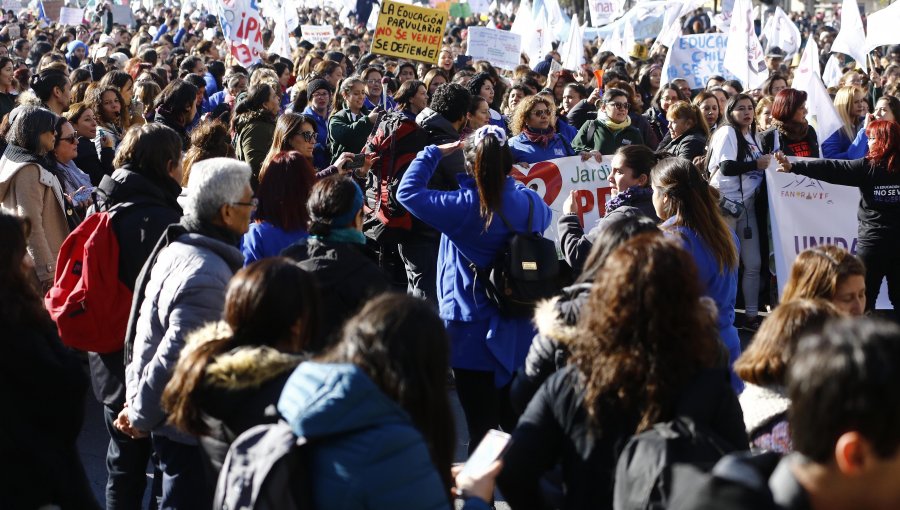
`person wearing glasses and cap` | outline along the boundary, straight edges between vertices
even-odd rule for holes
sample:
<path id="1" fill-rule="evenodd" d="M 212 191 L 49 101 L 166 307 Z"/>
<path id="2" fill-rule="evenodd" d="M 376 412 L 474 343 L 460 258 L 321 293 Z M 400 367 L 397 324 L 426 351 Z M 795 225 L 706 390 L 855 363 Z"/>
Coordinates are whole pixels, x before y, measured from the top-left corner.
<path id="1" fill-rule="evenodd" d="M 601 106 L 596 120 L 589 121 L 582 125 L 572 144 L 574 150 L 582 152 L 598 152 L 604 155 L 612 154 L 619 148 L 626 145 L 643 144 L 644 140 L 639 130 L 631 125 L 631 120 L 628 114 L 630 105 L 628 93 L 620 89 L 610 88 L 605 91 L 601 100 Z"/>

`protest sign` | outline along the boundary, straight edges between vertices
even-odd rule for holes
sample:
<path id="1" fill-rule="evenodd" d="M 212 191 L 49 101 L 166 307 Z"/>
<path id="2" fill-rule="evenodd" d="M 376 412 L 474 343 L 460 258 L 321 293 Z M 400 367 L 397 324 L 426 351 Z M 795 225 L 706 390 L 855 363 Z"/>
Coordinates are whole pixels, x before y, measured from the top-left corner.
<path id="1" fill-rule="evenodd" d="M 60 11 L 60 16 L 59 21 L 60 25 L 79 25 L 83 22 L 84 14 L 84 9 L 66 7 L 62 7 Z"/>
<path id="2" fill-rule="evenodd" d="M 114 23 L 128 26 L 133 25 L 134 21 L 133 14 L 130 5 L 116 5 L 114 4 L 109 6 L 113 16 L 113 21 Z"/>
<path id="3" fill-rule="evenodd" d="M 773 160 L 766 172 L 771 227 L 779 295 L 781 294 L 790 274 L 791 264 L 800 252 L 816 246 L 831 244 L 856 254 L 858 230 L 857 212 L 860 195 L 858 188 L 831 184 L 800 175 L 776 172 L 777 163 Z M 891 309 L 884 284 L 875 308 L 882 309 Z M 794 161 L 803 161 L 811 158 L 788 158 Z"/>
<path id="4" fill-rule="evenodd" d="M 260 59 L 259 54 L 264 48 L 262 34 L 265 24 L 254 0 L 218 0 L 215 4 L 217 15 L 224 35 L 230 44 L 230 52 L 233 58 L 242 65 L 247 66 Z"/>
<path id="5" fill-rule="evenodd" d="M 606 206 L 610 193 L 609 176 L 612 156 L 603 156 L 603 162 L 598 162 L 592 158 L 587 161 L 582 161 L 580 156 L 560 158 L 533 164 L 527 169 L 514 165 L 510 175 L 539 194 L 552 211 L 552 222 L 544 233 L 545 237 L 559 244 L 557 232 L 557 221 L 562 214 L 563 203 L 574 190 L 580 219 L 586 231 L 590 230 L 606 212 Z"/>
<path id="6" fill-rule="evenodd" d="M 380 7 L 372 49 L 372 53 L 437 64 L 448 15 L 446 11 L 408 5 L 390 0 L 385 0 Z"/>
<path id="7" fill-rule="evenodd" d="M 302 39 L 314 44 L 321 42 L 325 42 L 326 44 L 330 41 L 335 38 L 334 30 L 331 25 L 320 25 L 316 26 L 310 25 L 301 25 L 301 33 Z"/>
<path id="8" fill-rule="evenodd" d="M 662 71 L 663 82 L 670 82 L 675 79 L 686 79 L 693 89 L 705 88 L 707 80 L 714 75 L 724 76 L 727 80 L 735 78 L 723 65 L 725 51 L 727 44 L 727 35 L 720 33 L 681 36 L 677 38 L 668 53 Z"/>
<path id="9" fill-rule="evenodd" d="M 468 31 L 467 48 L 466 55 L 472 56 L 476 60 L 486 60 L 496 67 L 513 71 L 520 61 L 521 43 L 521 35 L 501 30 L 494 30 L 484 27 L 471 27 Z"/>
<path id="10" fill-rule="evenodd" d="M 39 8 L 43 7 L 44 17 L 48 20 L 59 20 L 61 10 L 64 5 L 64 0 L 46 0 L 39 3 Z"/>
<path id="11" fill-rule="evenodd" d="M 5 12 L 9 11 L 13 11 L 14 13 L 18 14 L 23 8 L 22 4 L 20 0 L 2 0 L 2 10 Z"/>

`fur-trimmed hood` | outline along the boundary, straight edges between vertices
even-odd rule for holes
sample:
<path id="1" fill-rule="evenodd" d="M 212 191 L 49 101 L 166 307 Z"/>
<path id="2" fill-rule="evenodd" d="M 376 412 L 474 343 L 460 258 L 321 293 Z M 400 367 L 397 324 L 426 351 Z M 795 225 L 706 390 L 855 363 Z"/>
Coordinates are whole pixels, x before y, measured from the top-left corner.
<path id="1" fill-rule="evenodd" d="M 219 355 L 207 365 L 204 378 L 204 386 L 229 391 L 237 391 L 260 387 L 265 383 L 293 369 L 305 358 L 301 355 L 282 352 L 274 348 L 266 346 L 241 346 Z M 198 346 L 211 341 L 226 339 L 232 335 L 232 330 L 226 322 L 218 321 L 207 325 L 188 336 L 187 343 L 182 356 L 193 351 Z"/>
<path id="2" fill-rule="evenodd" d="M 564 289 L 561 294 L 550 299 L 540 302 L 535 310 L 534 321 L 538 334 L 565 345 L 570 344 L 575 338 L 577 334 L 577 325 L 581 310 L 589 295 L 592 284 L 587 283 L 573 285 Z"/>

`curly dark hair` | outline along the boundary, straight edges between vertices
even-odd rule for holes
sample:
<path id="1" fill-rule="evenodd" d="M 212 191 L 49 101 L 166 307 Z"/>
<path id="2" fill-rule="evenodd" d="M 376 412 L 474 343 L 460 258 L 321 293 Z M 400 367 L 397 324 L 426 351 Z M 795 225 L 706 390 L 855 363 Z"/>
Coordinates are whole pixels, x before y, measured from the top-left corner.
<path id="1" fill-rule="evenodd" d="M 459 84 L 451 83 L 446 83 L 439 86 L 435 91 L 431 99 L 430 108 L 443 116 L 450 122 L 455 122 L 464 116 L 468 110 L 472 95 L 465 87 Z"/>
<path id="2" fill-rule="evenodd" d="M 585 389 L 585 407 L 592 422 L 599 425 L 603 417 L 612 414 L 639 416 L 638 433 L 670 417 L 677 397 L 682 389 L 700 370 L 716 366 L 721 351 L 714 316 L 707 307 L 700 304 L 703 293 L 697 268 L 691 256 L 673 240 L 665 239 L 661 233 L 645 233 L 632 238 L 612 253 L 597 276 L 578 327 L 580 333 L 572 344 L 572 360 L 583 377 Z"/>

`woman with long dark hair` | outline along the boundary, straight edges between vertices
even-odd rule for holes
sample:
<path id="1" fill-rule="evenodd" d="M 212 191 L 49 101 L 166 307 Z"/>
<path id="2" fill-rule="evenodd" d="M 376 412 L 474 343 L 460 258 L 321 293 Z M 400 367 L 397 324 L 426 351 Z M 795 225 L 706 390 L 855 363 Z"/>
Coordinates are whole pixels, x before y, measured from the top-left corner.
<path id="1" fill-rule="evenodd" d="M 859 187 L 861 192 L 858 215 L 859 225 L 857 252 L 866 269 L 866 310 L 874 309 L 882 279 L 887 278 L 889 297 L 894 309 L 894 316 L 900 320 L 900 197 L 900 126 L 892 121 L 872 121 L 866 128 L 869 150 L 865 158 L 847 161 L 835 160 L 823 160 L 791 163 L 783 153 L 776 153 L 780 171 L 796 173 L 836 184 Z"/>
<path id="2" fill-rule="evenodd" d="M 319 296 L 312 276 L 284 258 L 270 258 L 252 264 L 238 271 L 229 283 L 226 293 L 223 321 L 211 323 L 188 336 L 185 348 L 162 395 L 162 406 L 170 415 L 170 422 L 179 429 L 198 437 L 206 458 L 210 485 L 214 485 L 230 445 L 236 437 L 253 426 L 276 421 L 278 416 L 267 412 L 266 408 L 275 405 L 291 372 L 305 358 L 302 354 L 311 345 L 318 332 L 319 312 Z"/>
<path id="3" fill-rule="evenodd" d="M 513 162 L 504 129 L 486 124 L 466 140 L 468 175 L 459 175 L 460 189 L 455 191 L 430 190 L 427 186 L 441 159 L 463 147 L 461 142 L 426 147 L 410 165 L 397 189 L 397 200 L 412 214 L 442 233 L 437 263 L 438 271 L 437 291 L 441 313 L 452 341 L 451 365 L 456 376 L 457 389 L 466 417 L 472 451 L 489 429 L 500 427 L 510 431 L 515 422 L 508 394 L 513 372 L 523 364 L 534 330 L 528 318 L 505 317 L 487 296 L 480 280 L 476 279 L 470 264 L 483 268 L 490 266 L 515 232 L 542 232 L 550 225 L 551 210 L 535 192 L 520 185 L 509 175 Z"/>
<path id="4" fill-rule="evenodd" d="M 779 150 L 790 156 L 818 158 L 820 155 L 818 138 L 815 130 L 806 120 L 807 110 L 807 92 L 786 88 L 777 93 L 772 106 L 773 128 L 761 134 L 760 139 L 763 152 L 767 154 Z"/>
<path id="5" fill-rule="evenodd" d="M 306 157 L 295 151 L 283 151 L 276 154 L 263 168 L 256 194 L 258 202 L 255 218 L 248 231 L 242 238 L 241 246 L 245 266 L 257 260 L 278 255 L 283 249 L 300 240 L 308 237 L 307 226 L 308 220 L 307 201 L 316 179 L 311 163 Z"/>
<path id="6" fill-rule="evenodd" d="M 233 112 L 231 130 L 234 136 L 235 157 L 246 162 L 251 166 L 252 174 L 251 183 L 254 190 L 258 187 L 259 174 L 275 133 L 275 125 L 280 107 L 280 100 L 276 87 L 266 82 L 260 82 L 251 86 L 246 96 L 237 103 Z"/>
<path id="7" fill-rule="evenodd" d="M 734 307 L 736 298 L 738 261 L 737 238 L 729 228 L 719 211 L 714 191 L 692 163 L 682 158 L 667 158 L 658 163 L 651 172 L 651 181 L 653 189 L 653 203 L 659 218 L 664 221 L 662 225 L 663 230 L 681 241 L 685 249 L 691 254 L 698 269 L 699 280 L 706 296 L 712 299 L 716 306 L 716 322 L 721 340 L 728 349 L 729 361 L 733 362 L 740 355 L 741 345 L 734 323 Z M 736 390 L 741 390 L 741 382 L 734 376 L 732 380 Z"/>
<path id="8" fill-rule="evenodd" d="M 764 180 L 764 171 L 771 159 L 770 155 L 763 153 L 757 135 L 754 105 L 752 98 L 745 94 L 738 94 L 729 99 L 726 107 L 722 125 L 710 138 L 707 164 L 710 182 L 728 202 L 725 218 L 728 226 L 740 236 L 740 261 L 743 267 L 742 288 L 745 310 L 744 328 L 755 331 L 761 321 L 758 312 L 760 273 L 762 265 L 760 245 L 761 235 L 756 214 L 756 197 Z"/>
<path id="9" fill-rule="evenodd" d="M 414 121 L 418 114 L 428 106 L 428 93 L 426 85 L 421 81 L 414 79 L 410 79 L 403 82 L 400 86 L 394 98 L 399 109 L 410 119 Z"/>
<path id="10" fill-rule="evenodd" d="M 60 178 L 61 173 L 48 163 L 47 154 L 55 147 L 57 116 L 48 110 L 33 106 L 19 106 L 10 113 L 11 123 L 6 139 L 8 144 L 0 162 L 0 204 L 4 210 L 13 211 L 29 218 L 33 224 L 28 241 L 28 252 L 34 262 L 34 274 L 45 292 L 52 286 L 59 251 L 70 230 L 68 220 L 67 207 Z"/>
<path id="11" fill-rule="evenodd" d="M 667 83 L 659 88 L 652 98 L 649 108 L 644 112 L 644 116 L 649 122 L 658 140 L 663 140 L 668 133 L 668 123 L 667 114 L 670 106 L 679 101 L 690 100 L 690 98 L 684 96 L 676 84 L 672 83 Z"/>
<path id="12" fill-rule="evenodd" d="M 512 508 L 542 508 L 541 476 L 558 464 L 562 464 L 563 508 L 612 508 L 612 488 L 617 456 L 630 436 L 679 416 L 687 416 L 716 433 L 731 450 L 746 449 L 747 439 L 737 398 L 729 386 L 727 373 L 720 368 L 720 347 L 713 317 L 702 303 L 703 291 L 696 264 L 678 243 L 655 234 L 641 234 L 622 244 L 608 258 L 596 278 L 578 324 L 578 332 L 569 344 L 572 358 L 566 367 L 552 375 L 539 389 L 515 428 L 497 485 Z"/>
<path id="13" fill-rule="evenodd" d="M 312 494 L 316 508 L 337 508 L 348 510 L 367 508 L 388 508 L 423 509 L 450 508 L 451 468 L 455 447 L 455 431 L 446 385 L 449 343 L 440 319 L 426 301 L 398 294 L 386 294 L 370 301 L 345 327 L 340 342 L 321 356 L 299 365 L 288 380 L 278 404 L 278 411 L 290 424 L 294 433 L 310 439 Z M 492 472 L 483 478 L 488 483 L 479 490 L 473 485 L 456 486 L 457 490 L 470 495 L 463 508 L 483 508 L 493 495 Z"/>
<path id="14" fill-rule="evenodd" d="M 15 106 L 17 95 L 15 92 L 14 80 L 14 73 L 15 67 L 12 59 L 8 57 L 0 57 L 0 121 L 10 113 Z"/>
<path id="15" fill-rule="evenodd" d="M 3 507 L 14 508 L 42 508 L 46 507 L 99 509 L 79 457 L 76 442 L 82 427 L 87 381 L 78 357 L 63 346 L 58 337 L 56 327 L 44 307 L 40 295 L 33 284 L 32 258 L 28 253 L 26 240 L 30 237 L 30 222 L 5 210 L 0 210 L 0 323 L 3 327 L 0 343 L 4 353 L 0 360 L 0 401 L 9 411 L 0 424 L 0 457 L 16 464 L 3 475 Z"/>
<path id="16" fill-rule="evenodd" d="M 197 110 L 196 102 L 198 90 L 194 85 L 182 80 L 175 80 L 170 82 L 156 99 L 155 108 L 154 122 L 161 123 L 174 130 L 182 138 L 182 151 L 186 151 L 191 145 L 187 128 L 193 121 Z"/>
<path id="17" fill-rule="evenodd" d="M 87 99 L 87 104 L 96 114 L 96 120 L 98 127 L 95 142 L 99 154 L 107 137 L 112 138 L 114 152 L 123 138 L 125 129 L 124 124 L 125 117 L 124 113 L 123 100 L 118 88 L 114 87 L 98 88 L 91 91 Z"/>
<path id="18" fill-rule="evenodd" d="M 58 115 L 62 115 L 69 106 L 71 98 L 71 85 L 67 76 L 63 71 L 53 68 L 49 68 L 31 76 L 30 82 L 30 86 L 42 105 L 52 112 Z"/>

